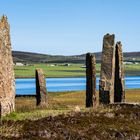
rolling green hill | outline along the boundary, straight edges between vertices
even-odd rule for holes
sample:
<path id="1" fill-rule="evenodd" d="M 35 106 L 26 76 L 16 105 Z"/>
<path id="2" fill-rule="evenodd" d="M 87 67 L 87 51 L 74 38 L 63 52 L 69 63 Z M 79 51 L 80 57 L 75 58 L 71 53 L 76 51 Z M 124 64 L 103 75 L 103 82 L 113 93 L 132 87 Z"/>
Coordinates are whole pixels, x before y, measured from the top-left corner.
<path id="1" fill-rule="evenodd" d="M 31 63 L 85 63 L 85 56 L 86 56 L 85 54 L 79 55 L 68 56 L 58 55 L 53 55 L 43 54 L 27 52 L 15 51 L 11 52 L 13 53 L 14 62 L 18 62 Z M 125 61 L 136 62 L 140 62 L 140 52 L 127 52 L 125 53 L 124 54 L 124 59 Z M 96 54 L 95 52 L 97 63 L 101 61 L 101 52 L 97 52 Z"/>

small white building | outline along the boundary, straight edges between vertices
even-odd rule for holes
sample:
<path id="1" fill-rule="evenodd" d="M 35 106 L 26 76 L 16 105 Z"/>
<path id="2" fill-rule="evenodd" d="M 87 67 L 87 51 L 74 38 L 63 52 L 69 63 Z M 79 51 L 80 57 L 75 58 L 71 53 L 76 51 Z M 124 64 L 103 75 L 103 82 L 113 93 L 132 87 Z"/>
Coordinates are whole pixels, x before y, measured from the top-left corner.
<path id="1" fill-rule="evenodd" d="M 16 61 L 15 66 L 24 66 L 24 64 L 19 62 L 17 62 Z"/>
<path id="2" fill-rule="evenodd" d="M 132 62 L 124 62 L 122 63 L 127 65 L 134 64 Z"/>
<path id="3" fill-rule="evenodd" d="M 82 65 L 84 66 L 81 66 L 81 68 L 86 68 L 86 65 Z"/>
<path id="4" fill-rule="evenodd" d="M 139 63 L 138 62 L 134 62 L 134 64 L 138 65 Z"/>
<path id="5" fill-rule="evenodd" d="M 53 67 L 56 65 L 52 64 L 49 66 Z"/>

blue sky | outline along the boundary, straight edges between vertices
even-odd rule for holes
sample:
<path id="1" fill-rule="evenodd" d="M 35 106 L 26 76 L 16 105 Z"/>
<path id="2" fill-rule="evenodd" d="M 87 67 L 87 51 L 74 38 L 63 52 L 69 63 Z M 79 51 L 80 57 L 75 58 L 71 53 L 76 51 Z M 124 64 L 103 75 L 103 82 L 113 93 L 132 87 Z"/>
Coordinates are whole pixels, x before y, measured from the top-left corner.
<path id="1" fill-rule="evenodd" d="M 140 0 L 11 0 L 13 1 L 5 0 L 0 0 L 0 17 L 4 14 L 8 16 L 8 18 L 11 28 L 11 36 L 12 46 L 13 50 L 35 52 L 48 54 L 71 55 L 80 54 L 88 52 L 98 52 L 102 50 L 102 45 L 103 35 L 107 33 L 114 33 L 116 37 L 116 41 L 122 41 L 123 47 L 123 51 L 127 52 L 134 51 L 140 51 Z"/>

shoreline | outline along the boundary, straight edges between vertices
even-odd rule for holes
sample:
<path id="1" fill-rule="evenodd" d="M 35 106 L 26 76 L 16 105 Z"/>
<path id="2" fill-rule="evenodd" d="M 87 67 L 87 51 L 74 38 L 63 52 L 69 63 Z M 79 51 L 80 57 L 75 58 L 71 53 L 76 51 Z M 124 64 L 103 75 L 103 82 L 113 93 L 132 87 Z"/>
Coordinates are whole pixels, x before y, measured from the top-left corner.
<path id="1" fill-rule="evenodd" d="M 78 90 L 76 91 L 62 91 L 52 92 L 48 92 L 48 94 L 66 94 L 73 93 L 86 92 L 86 90 Z M 21 97 L 36 97 L 36 93 L 34 94 L 23 94 L 19 95 L 21 94 L 15 95 L 16 98 Z M 125 89 L 125 91 L 140 91 L 140 88 L 135 88 L 133 89 Z M 95 91 L 99 92 L 99 90 L 97 90 Z M 126 94 L 127 94 L 127 93 L 126 92 Z"/>

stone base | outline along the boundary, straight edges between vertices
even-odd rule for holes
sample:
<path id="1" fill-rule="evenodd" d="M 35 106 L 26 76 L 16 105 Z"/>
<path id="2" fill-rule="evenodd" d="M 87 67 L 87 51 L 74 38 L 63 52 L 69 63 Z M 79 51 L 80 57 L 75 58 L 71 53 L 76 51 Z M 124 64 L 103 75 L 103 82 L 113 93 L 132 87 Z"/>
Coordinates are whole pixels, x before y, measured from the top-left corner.
<path id="1" fill-rule="evenodd" d="M 133 108 L 140 108 L 140 103 L 130 103 L 125 102 L 121 103 L 112 103 L 107 105 L 107 106 L 115 108 L 113 107 L 119 107 L 124 108 L 128 107 Z"/>
<path id="2" fill-rule="evenodd" d="M 4 98 L 6 99 L 1 99 L 0 102 L 0 117 L 3 116 L 4 116 L 11 113 L 11 112 L 15 111 L 15 107 L 14 100 L 10 98 Z"/>
<path id="3" fill-rule="evenodd" d="M 100 104 L 109 104 L 110 102 L 110 96 L 109 91 L 102 91 L 104 90 L 101 91 L 100 89 L 99 94 L 99 100 Z"/>

